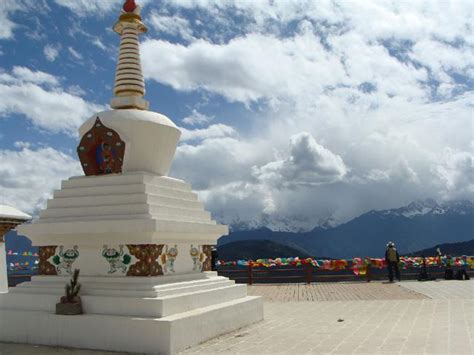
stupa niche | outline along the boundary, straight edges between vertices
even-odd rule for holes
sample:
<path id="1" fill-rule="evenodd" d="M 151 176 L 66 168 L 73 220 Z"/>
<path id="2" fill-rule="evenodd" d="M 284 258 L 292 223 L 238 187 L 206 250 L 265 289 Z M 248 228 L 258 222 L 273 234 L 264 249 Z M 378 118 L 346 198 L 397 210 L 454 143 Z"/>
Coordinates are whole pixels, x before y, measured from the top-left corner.
<path id="1" fill-rule="evenodd" d="M 141 19 L 139 6 L 128 0 L 113 29 L 121 36 L 113 98 L 110 105 L 115 109 L 94 114 L 79 129 L 78 154 L 86 176 L 76 176 L 64 181 L 33 223 L 19 227 L 18 231 L 31 239 L 34 246 L 39 246 L 39 275 L 0 296 L 0 341 L 5 341 L 120 351 L 155 353 L 172 353 L 215 336 L 263 319 L 262 298 L 247 296 L 247 285 L 239 285 L 211 271 L 211 248 L 220 236 L 228 233 L 228 228 L 213 221 L 187 182 L 168 176 L 181 132 L 170 119 L 159 113 L 148 111 L 148 104 L 144 98 L 145 86 L 141 70 L 138 35 L 147 30 Z M 81 295 L 84 316 L 65 316 L 54 315 L 55 307 L 74 269 L 80 269 Z"/>

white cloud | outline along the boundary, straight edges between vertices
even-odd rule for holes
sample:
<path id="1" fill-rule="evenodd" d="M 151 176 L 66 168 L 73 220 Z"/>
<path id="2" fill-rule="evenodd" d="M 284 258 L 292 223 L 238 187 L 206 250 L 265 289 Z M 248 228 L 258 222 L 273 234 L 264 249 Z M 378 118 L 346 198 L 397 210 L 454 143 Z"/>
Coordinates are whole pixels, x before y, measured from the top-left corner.
<path id="1" fill-rule="evenodd" d="M 54 0 L 59 5 L 67 8 L 76 15 L 81 17 L 86 16 L 92 14 L 96 15 L 103 16 L 110 12 L 114 12 L 119 15 L 123 5 L 124 1 L 122 0 Z M 141 0 L 137 2 L 142 8 L 152 0 Z"/>
<path id="2" fill-rule="evenodd" d="M 438 177 L 442 185 L 442 192 L 447 199 L 468 198 L 474 199 L 474 155 L 472 152 L 460 151 L 456 151 L 447 147 L 440 158 L 438 165 L 434 166 L 434 172 Z M 474 140 L 472 145 L 474 146 Z"/>
<path id="3" fill-rule="evenodd" d="M 81 60 L 83 59 L 82 55 L 73 48 L 72 47 L 68 47 L 69 54 L 70 53 L 73 57 L 73 58 L 77 60 Z"/>
<path id="4" fill-rule="evenodd" d="M 103 44 L 102 40 L 98 37 L 94 37 L 92 40 L 92 43 L 97 47 L 105 51 L 107 50 L 107 47 Z"/>
<path id="5" fill-rule="evenodd" d="M 276 187 L 290 187 L 318 185 L 322 184 L 333 183 L 341 180 L 346 174 L 348 170 L 340 156 L 333 153 L 324 147 L 317 143 L 313 136 L 306 132 L 302 132 L 291 137 L 289 151 L 287 157 L 270 162 L 260 167 L 253 167 L 253 175 L 259 180 Z"/>
<path id="6" fill-rule="evenodd" d="M 17 12 L 40 12 L 48 7 L 44 2 L 35 0 L 2 0 L 0 4 L 0 39 L 14 39 L 14 30 L 23 27 L 12 21 L 11 15 Z M 39 36 L 34 29 L 33 32 L 27 32 L 28 36 L 33 38 Z M 36 21 L 36 26 L 38 23 Z"/>
<path id="7" fill-rule="evenodd" d="M 53 189 L 60 187 L 60 181 L 72 175 L 76 175 L 81 174 L 80 164 L 72 157 L 50 147 L 44 147 L 36 149 L 31 149 L 27 143 L 22 142 L 15 145 L 21 150 L 0 150 L 0 189 L 0 203 L 14 206 L 28 213 L 33 214 L 37 212 L 40 208 L 44 208 L 46 200 L 50 197 Z"/>
<path id="8" fill-rule="evenodd" d="M 191 41 L 194 39 L 192 31 L 191 25 L 187 19 L 177 16 L 169 16 L 158 13 L 154 10 L 148 18 L 151 25 L 156 31 L 167 34 L 180 37 L 187 41 Z"/>
<path id="9" fill-rule="evenodd" d="M 212 121 L 216 117 L 212 116 L 209 116 L 200 112 L 195 109 L 193 109 L 190 115 L 189 115 L 182 119 L 183 123 L 193 126 L 206 124 Z"/>
<path id="10" fill-rule="evenodd" d="M 2 24 L 0 27 L 0 39 L 9 39 L 13 37 L 13 30 L 16 26 L 8 17 L 8 13 L 4 12 L 5 11 L 0 11 L 0 23 Z"/>
<path id="11" fill-rule="evenodd" d="M 58 85 L 58 81 L 57 78 L 50 74 L 40 71 L 33 71 L 30 69 L 25 67 L 15 66 L 12 71 L 13 76 L 12 77 L 12 82 L 42 84 L 54 85 Z"/>
<path id="12" fill-rule="evenodd" d="M 184 128 L 180 128 L 182 133 L 181 137 L 181 141 L 186 141 L 201 140 L 212 138 L 230 137 L 236 135 L 236 131 L 232 127 L 222 124 L 214 124 L 205 128 L 199 129 L 195 129 L 191 130 Z"/>
<path id="13" fill-rule="evenodd" d="M 50 44 L 48 44 L 44 47 L 43 52 L 47 60 L 51 62 L 54 62 L 58 56 L 61 47 L 59 46 L 60 45 L 56 46 Z"/>
<path id="14" fill-rule="evenodd" d="M 147 40 L 142 45 L 142 57 L 145 76 L 168 85 L 178 90 L 188 91 L 200 88 L 222 95 L 230 101 L 238 101 L 246 104 L 261 99 L 267 99 L 274 103 L 283 100 L 301 100 L 309 95 L 314 96 L 339 87 L 348 87 L 359 88 L 360 84 L 371 83 L 380 94 L 401 96 L 413 99 L 424 99 L 427 92 L 421 83 L 427 80 L 426 69 L 403 63 L 392 57 L 382 45 L 376 43 L 368 45 L 363 38 L 356 34 L 349 33 L 331 39 L 332 51 L 327 51 L 316 34 L 308 32 L 282 39 L 271 35 L 250 34 L 244 37 L 238 37 L 225 44 L 214 44 L 201 40 L 195 41 L 187 46 L 156 40 Z M 155 59 L 161 53 L 168 53 L 158 63 Z"/>
<path id="15" fill-rule="evenodd" d="M 263 164 L 265 158 L 271 151 L 268 142 L 263 141 L 259 143 L 241 140 L 237 137 L 219 137 L 205 139 L 194 145 L 185 143 L 178 146 L 172 168 L 173 168 L 172 176 L 177 176 L 192 183 L 194 188 L 199 190 L 218 189 L 220 186 L 237 181 L 244 181 L 253 180 L 251 173 L 251 166 Z M 255 144 L 259 144 L 259 150 L 255 150 Z"/>
<path id="16" fill-rule="evenodd" d="M 0 116 L 5 116 L 12 113 L 20 114 L 25 116 L 36 126 L 44 130 L 52 132 L 64 132 L 74 136 L 79 125 L 94 113 L 103 110 L 103 106 L 88 102 L 78 96 L 66 92 L 61 87 L 57 86 L 58 82 L 57 78 L 49 74 L 39 71 L 33 71 L 24 67 L 14 67 L 12 74 L 4 73 L 0 75 L 0 96 L 3 98 L 0 101 Z"/>
<path id="17" fill-rule="evenodd" d="M 472 165 L 472 84 L 472 5 L 467 1 L 433 3 L 429 1 L 406 2 L 368 1 L 364 3 L 302 0 L 274 1 L 247 1 L 169 0 L 155 7 L 145 19 L 151 30 L 141 47 L 145 77 L 173 87 L 176 91 L 201 94 L 209 99 L 181 121 L 195 129 L 183 129 L 183 140 L 177 151 L 172 174 L 191 182 L 213 214 L 252 219 L 264 213 L 270 218 L 285 216 L 308 226 L 331 216 L 342 222 L 370 209 L 395 207 L 418 198 L 432 197 L 436 199 L 473 198 Z M 83 93 L 79 88 L 62 89 L 56 77 L 45 77 L 30 69 L 30 73 L 0 72 L 0 114 L 21 113 L 42 129 L 72 133 L 80 122 L 97 110 L 97 106 L 80 98 Z M 77 1 L 55 0 L 80 16 L 119 14 L 122 1 Z M 178 44 L 152 38 L 157 31 L 179 39 Z M 223 113 L 232 117 L 237 106 L 239 119 L 231 123 L 220 118 Z M 103 49 L 104 44 L 91 35 L 82 33 L 97 47 Z"/>
<path id="18" fill-rule="evenodd" d="M 252 118 L 233 125 L 237 135 L 224 138 L 203 138 L 194 144 L 179 146 L 173 172 L 193 183 L 211 211 L 251 219 L 263 212 L 272 217 L 284 215 L 306 217 L 315 222 L 323 216 L 332 216 L 342 222 L 368 210 L 396 207 L 419 198 L 432 197 L 436 199 L 472 198 L 472 157 L 467 152 L 472 151 L 472 114 L 472 38 L 471 29 L 472 6 L 466 0 L 453 3 L 411 2 L 341 2 L 287 1 L 269 2 L 188 0 L 167 2 L 168 15 L 179 14 L 182 9 L 198 8 L 201 17 L 211 22 L 202 32 L 193 27 L 193 34 L 197 39 L 186 45 L 151 39 L 143 42 L 143 64 L 146 77 L 182 91 L 208 92 L 245 105 Z M 300 165 L 287 146 L 290 137 L 301 137 L 292 143 L 303 151 Z M 236 30 L 232 15 L 236 13 L 242 26 Z M 325 162 L 328 174 L 321 174 L 320 162 Z M 217 28 L 215 37 L 208 28 Z"/>
<path id="19" fill-rule="evenodd" d="M 9 39 L 13 38 L 13 31 L 17 26 L 9 17 L 9 15 L 15 12 L 24 9 L 19 2 L 12 0 L 7 0 L 2 2 L 2 5 L 0 13 L 0 24 L 1 22 L 0 31 L 0 39 Z"/>

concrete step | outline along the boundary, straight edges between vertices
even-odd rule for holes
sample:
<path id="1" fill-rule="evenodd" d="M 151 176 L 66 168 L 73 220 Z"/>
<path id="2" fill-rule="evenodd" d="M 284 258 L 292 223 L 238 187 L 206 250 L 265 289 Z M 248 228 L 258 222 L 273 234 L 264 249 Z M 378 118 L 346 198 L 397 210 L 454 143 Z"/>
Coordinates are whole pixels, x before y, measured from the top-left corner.
<path id="1" fill-rule="evenodd" d="M 114 174 L 98 176 L 87 176 L 73 177 L 67 180 L 62 181 L 61 188 L 65 189 L 81 187 L 104 186 L 118 185 L 141 184 L 145 183 L 162 187 L 186 191 L 191 191 L 191 187 L 190 184 L 178 179 L 168 177 L 153 175 L 127 173 L 125 174 Z"/>
<path id="2" fill-rule="evenodd" d="M 193 201 L 161 197 L 159 198 L 152 196 L 147 197 L 148 202 L 140 203 L 107 204 L 75 207 L 61 207 L 49 208 L 40 212 L 40 218 L 72 217 L 89 216 L 101 216 L 126 214 L 145 215 L 149 214 L 153 216 L 160 214 L 164 216 L 181 216 L 193 218 L 197 220 L 205 220 L 210 219 L 210 213 L 204 210 L 203 205 L 198 201 Z"/>
<path id="3" fill-rule="evenodd" d="M 177 275 L 170 275 L 151 277 L 108 276 L 101 276 L 97 277 L 89 276 L 81 276 L 80 281 L 84 288 L 97 288 L 115 290 L 129 290 L 152 291 L 163 291 L 171 289 L 185 288 L 191 286 L 212 284 L 230 280 L 222 276 L 217 276 L 217 272 L 205 272 L 203 273 L 193 273 Z M 33 276 L 30 282 L 21 283 L 10 290 L 19 290 L 31 287 L 47 288 L 54 287 L 60 287 L 64 288 L 64 285 L 70 281 L 70 276 Z"/>
<path id="4" fill-rule="evenodd" d="M 92 186 L 69 188 L 54 191 L 53 196 L 55 198 L 77 197 L 92 196 L 92 197 L 99 196 L 121 195 L 140 194 L 153 195 L 174 198 L 185 199 L 195 201 L 197 197 L 196 193 L 190 190 L 183 190 L 143 183 L 141 184 L 134 184 L 98 186 Z"/>
<path id="5" fill-rule="evenodd" d="M 155 318 L 159 318 L 177 313 L 190 311 L 196 309 L 234 300 L 247 296 L 247 285 L 235 284 L 233 285 L 192 292 L 188 292 L 162 297 L 153 297 L 149 298 L 139 297 L 101 296 L 91 295 L 81 295 L 84 312 L 90 314 L 97 314 Z M 26 293 L 7 293 L 0 296 L 0 309 L 5 309 L 12 310 L 16 309 L 36 311 L 55 312 L 55 306 L 59 301 L 60 294 Z"/>
<path id="6" fill-rule="evenodd" d="M 69 188 L 54 191 L 53 196 L 55 198 L 80 197 L 88 196 L 93 197 L 98 196 L 121 195 L 141 194 L 167 197 L 193 201 L 197 201 L 197 195 L 195 192 L 186 190 L 181 190 L 149 184 L 129 184 L 125 185 L 95 186 Z"/>
<path id="7" fill-rule="evenodd" d="M 147 298 L 159 298 L 172 295 L 199 291 L 210 290 L 227 286 L 231 286 L 235 284 L 232 280 L 222 280 L 204 284 L 190 285 L 178 288 L 161 290 L 140 290 L 128 288 L 129 289 L 114 289 L 97 287 L 97 285 L 88 285 L 81 288 L 81 296 L 99 296 L 114 297 Z M 46 294 L 60 296 L 64 295 L 64 285 L 58 285 L 38 285 L 22 288 L 13 288 L 8 292 L 18 294 Z"/>

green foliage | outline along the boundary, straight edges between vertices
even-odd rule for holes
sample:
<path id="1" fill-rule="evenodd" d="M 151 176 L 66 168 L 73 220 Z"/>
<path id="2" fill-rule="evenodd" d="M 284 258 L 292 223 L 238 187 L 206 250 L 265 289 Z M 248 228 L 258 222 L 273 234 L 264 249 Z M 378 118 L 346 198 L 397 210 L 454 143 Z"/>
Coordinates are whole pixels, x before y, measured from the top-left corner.
<path id="1" fill-rule="evenodd" d="M 55 255 L 52 260 L 55 265 L 59 265 L 60 263 L 60 259 L 59 255 Z"/>
<path id="2" fill-rule="evenodd" d="M 127 254 L 126 253 L 123 257 L 123 264 L 127 265 L 129 264 L 131 260 L 131 256 Z"/>
<path id="3" fill-rule="evenodd" d="M 78 283 L 78 279 L 80 270 L 75 268 L 74 272 L 73 277 L 68 285 L 67 283 L 65 288 L 66 294 L 66 298 L 68 302 L 73 302 L 74 300 L 78 295 L 81 288 L 81 284 Z"/>

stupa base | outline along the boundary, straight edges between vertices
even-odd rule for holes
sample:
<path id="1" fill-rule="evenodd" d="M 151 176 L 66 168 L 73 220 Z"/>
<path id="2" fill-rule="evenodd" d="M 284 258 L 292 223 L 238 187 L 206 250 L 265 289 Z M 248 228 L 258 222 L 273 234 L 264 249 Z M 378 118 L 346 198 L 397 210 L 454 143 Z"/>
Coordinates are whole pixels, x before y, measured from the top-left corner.
<path id="1" fill-rule="evenodd" d="M 260 297 L 247 296 L 247 285 L 237 285 L 226 278 L 217 276 L 213 273 L 206 273 L 184 281 L 170 280 L 164 284 L 163 277 L 157 278 L 114 278 L 114 280 L 90 277 L 82 279 L 83 289 L 81 297 L 85 314 L 74 316 L 63 316 L 54 314 L 54 307 L 60 296 L 63 284 L 55 277 L 36 277 L 32 281 L 11 289 L 9 293 L 0 294 L 0 341 L 84 348 L 88 349 L 145 353 L 171 354 L 217 336 L 245 326 L 263 319 L 263 303 Z M 160 283 L 153 284 L 158 278 Z"/>

